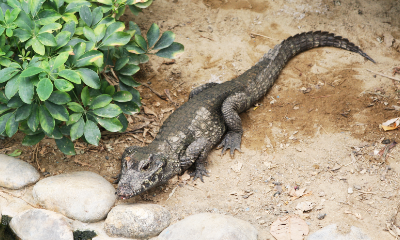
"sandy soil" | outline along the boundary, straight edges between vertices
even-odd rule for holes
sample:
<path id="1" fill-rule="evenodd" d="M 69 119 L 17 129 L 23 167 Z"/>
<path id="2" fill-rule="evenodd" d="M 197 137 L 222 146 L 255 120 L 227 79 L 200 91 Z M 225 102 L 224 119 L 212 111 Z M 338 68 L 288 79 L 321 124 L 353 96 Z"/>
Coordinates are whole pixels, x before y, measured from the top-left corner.
<path id="1" fill-rule="evenodd" d="M 367 69 L 391 76 L 393 68 L 400 65 L 400 19 L 398 15 L 400 4 L 396 1 L 364 1 L 288 0 L 284 1 L 246 0 L 159 0 L 137 17 L 127 14 L 120 19 L 135 21 L 146 31 L 154 21 L 161 27 L 162 31 L 171 30 L 176 33 L 176 41 L 185 44 L 185 53 L 173 63 L 166 59 L 152 58 L 136 76 L 138 81 L 146 83 L 159 92 L 169 89 L 173 100 L 182 105 L 192 88 L 208 82 L 223 82 L 238 76 L 257 62 L 260 57 L 281 40 L 303 31 L 324 30 L 348 38 L 378 62 L 374 64 L 356 54 L 333 48 L 319 48 L 300 54 L 288 63 L 268 95 L 253 108 L 242 114 L 244 133 L 241 153 L 236 152 L 235 157 L 221 156 L 219 149 L 210 153 L 208 169 L 211 173 L 204 183 L 188 180 L 187 174 L 173 179 L 168 184 L 124 202 L 145 202 L 161 204 L 171 211 L 174 222 L 189 215 L 202 212 L 226 213 L 250 222 L 257 227 L 261 239 L 273 239 L 269 232 L 269 225 L 279 217 L 295 213 L 297 204 L 304 201 L 315 202 L 316 208 L 301 215 L 309 225 L 311 233 L 332 223 L 338 223 L 342 232 L 347 232 L 351 225 L 359 227 L 373 239 L 393 239 L 386 229 L 386 222 L 392 218 L 399 200 L 399 193 L 400 151 L 395 146 L 386 157 L 374 156 L 374 151 L 379 151 L 386 146 L 380 142 L 385 139 L 398 142 L 398 131 L 384 132 L 379 128 L 379 124 L 400 114 L 391 105 L 400 105 L 398 95 L 399 83 L 367 71 Z M 97 172 L 109 180 L 120 171 L 119 159 L 126 146 L 151 142 L 163 120 L 176 108 L 174 104 L 160 99 L 145 87 L 138 87 L 142 94 L 145 111 L 131 118 L 130 133 L 123 135 L 108 135 L 102 138 L 100 147 L 88 146 L 83 143 L 76 143 L 79 155 L 66 157 L 56 150 L 54 140 L 46 139 L 38 146 L 30 148 L 19 145 L 23 135 L 19 134 L 0 143 L 4 147 L 0 152 L 10 153 L 17 149 L 23 150 L 21 158 L 40 168 L 48 176 L 66 172 L 87 170 Z M 296 199 L 289 194 L 294 187 L 306 188 L 304 196 Z M 316 219 L 319 213 L 327 213 L 324 220 Z M 348 193 L 350 187 L 354 193 Z"/>

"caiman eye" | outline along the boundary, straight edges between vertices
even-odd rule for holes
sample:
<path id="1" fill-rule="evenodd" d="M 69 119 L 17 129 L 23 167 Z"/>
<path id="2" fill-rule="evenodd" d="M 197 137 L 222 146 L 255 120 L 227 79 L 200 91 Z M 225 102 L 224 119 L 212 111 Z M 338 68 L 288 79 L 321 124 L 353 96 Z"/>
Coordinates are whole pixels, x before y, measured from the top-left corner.
<path id="1" fill-rule="evenodd" d="M 149 161 L 148 163 L 145 164 L 142 168 L 142 170 L 146 170 L 145 171 L 149 169 L 150 165 Z"/>

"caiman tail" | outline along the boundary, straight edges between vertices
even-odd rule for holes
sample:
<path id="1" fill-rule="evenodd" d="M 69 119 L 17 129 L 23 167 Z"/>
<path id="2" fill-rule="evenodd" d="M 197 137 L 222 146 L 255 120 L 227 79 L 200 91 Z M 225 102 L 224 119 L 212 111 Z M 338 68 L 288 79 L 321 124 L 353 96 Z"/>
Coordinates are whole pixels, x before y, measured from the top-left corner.
<path id="1" fill-rule="evenodd" d="M 252 101 L 253 103 L 266 94 L 266 93 L 278 77 L 281 70 L 292 57 L 304 51 L 314 48 L 327 46 L 339 48 L 357 53 L 374 63 L 375 61 L 354 44 L 347 39 L 340 36 L 335 36 L 333 33 L 317 31 L 311 31 L 292 36 L 278 44 L 261 58 L 257 65 L 263 65 L 262 71 L 257 76 L 254 83 L 256 88 L 263 90 L 258 92 L 257 96 L 253 96 Z"/>

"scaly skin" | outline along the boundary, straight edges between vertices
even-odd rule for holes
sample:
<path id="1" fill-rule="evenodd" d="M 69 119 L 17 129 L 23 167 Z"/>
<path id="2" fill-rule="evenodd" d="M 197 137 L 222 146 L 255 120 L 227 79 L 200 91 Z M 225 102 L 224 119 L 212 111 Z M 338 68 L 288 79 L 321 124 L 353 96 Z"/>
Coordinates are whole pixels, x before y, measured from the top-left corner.
<path id="1" fill-rule="evenodd" d="M 277 45 L 266 54 L 250 69 L 233 80 L 218 84 L 213 83 L 200 86 L 191 92 L 189 100 L 174 112 L 164 123 L 154 141 L 145 147 L 128 147 L 122 155 L 122 169 L 119 181 L 117 193 L 121 198 L 129 198 L 168 181 L 172 177 L 184 171 L 195 163 L 196 170 L 192 174 L 195 180 L 204 176 L 208 176 L 205 167 L 207 156 L 213 147 L 219 143 L 223 154 L 228 148 L 233 156 L 235 149 L 240 150 L 241 138 L 243 133 L 241 120 L 238 114 L 248 109 L 267 93 L 283 68 L 292 57 L 301 52 L 315 47 L 330 46 L 340 48 L 360 54 L 375 63 L 373 59 L 348 40 L 330 33 L 317 31 L 298 34 L 285 40 Z"/>

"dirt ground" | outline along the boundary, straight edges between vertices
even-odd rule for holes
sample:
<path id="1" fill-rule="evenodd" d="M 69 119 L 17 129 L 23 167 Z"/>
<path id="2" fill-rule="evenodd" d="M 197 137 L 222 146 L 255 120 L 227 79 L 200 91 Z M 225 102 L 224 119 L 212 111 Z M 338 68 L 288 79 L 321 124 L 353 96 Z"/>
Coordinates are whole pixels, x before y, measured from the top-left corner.
<path id="1" fill-rule="evenodd" d="M 202 212 L 226 213 L 250 222 L 259 230 L 259 239 L 274 239 L 269 232 L 269 225 L 279 217 L 295 213 L 297 204 L 306 201 L 314 202 L 317 207 L 301 215 L 309 225 L 311 233 L 335 222 L 344 233 L 353 225 L 359 227 L 373 239 L 394 239 L 387 230 L 386 224 L 392 217 L 400 200 L 399 193 L 400 155 L 399 146 L 395 146 L 385 157 L 378 154 L 386 145 L 382 141 L 399 142 L 398 130 L 385 132 L 378 125 L 400 115 L 394 106 L 400 106 L 398 91 L 400 83 L 367 70 L 400 78 L 400 74 L 393 75 L 393 69 L 400 66 L 400 5 L 398 1 L 381 0 L 347 1 L 343 0 L 327 1 L 287 0 L 283 1 L 247 0 L 157 0 L 139 16 L 125 15 L 120 20 L 133 20 L 146 32 L 153 22 L 157 23 L 162 31 L 171 30 L 176 34 L 176 41 L 185 45 L 185 53 L 174 62 L 155 57 L 143 66 L 136 79 L 161 93 L 168 88 L 175 103 L 180 104 L 186 101 L 191 89 L 207 82 L 223 82 L 238 76 L 257 62 L 260 57 L 276 44 L 290 36 L 304 31 L 319 30 L 329 31 L 347 38 L 357 45 L 378 63 L 373 64 L 357 54 L 334 48 L 317 48 L 298 55 L 287 64 L 273 88 L 257 105 L 241 115 L 244 129 L 242 153 L 236 152 L 234 157 L 220 155 L 220 150 L 213 150 L 208 159 L 210 175 L 203 183 L 189 180 L 187 174 L 172 179 L 170 183 L 124 202 L 158 203 L 171 211 L 173 223 L 189 215 Z M 142 145 L 152 141 L 163 121 L 177 107 L 171 102 L 160 99 L 146 87 L 140 86 L 145 110 L 130 118 L 129 134 L 105 135 L 97 148 L 81 142 L 74 143 L 79 155 L 67 157 L 57 151 L 54 140 L 46 139 L 34 147 L 21 146 L 22 133 L 0 142 L 0 152 L 9 154 L 16 149 L 22 150 L 21 158 L 38 168 L 47 176 L 74 171 L 92 171 L 100 174 L 110 181 L 118 174 L 120 167 L 119 157 L 128 145 Z M 301 198 L 289 196 L 293 188 L 307 189 Z M 316 219 L 319 213 L 327 213 L 323 220 Z"/>

